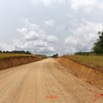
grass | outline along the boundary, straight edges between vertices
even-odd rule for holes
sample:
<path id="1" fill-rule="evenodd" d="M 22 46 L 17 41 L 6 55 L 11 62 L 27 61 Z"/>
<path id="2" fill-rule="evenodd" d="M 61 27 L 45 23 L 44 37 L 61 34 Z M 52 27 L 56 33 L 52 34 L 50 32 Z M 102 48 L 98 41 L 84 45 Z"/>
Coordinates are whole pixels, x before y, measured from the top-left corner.
<path id="1" fill-rule="evenodd" d="M 44 55 L 41 55 L 37 54 L 33 55 L 34 54 L 24 54 L 12 53 L 0 53 L 0 59 L 5 58 L 13 57 L 26 56 L 33 56 L 40 59 L 43 59 L 48 58 Z"/>
<path id="2" fill-rule="evenodd" d="M 87 55 L 89 56 L 83 55 L 67 55 L 65 56 L 80 63 L 90 66 L 94 67 L 101 68 L 103 69 L 103 56 L 101 56 L 95 55 L 97 56 L 93 55 Z"/>
<path id="3" fill-rule="evenodd" d="M 33 56 L 30 54 L 23 54 L 11 53 L 0 53 L 0 59 L 3 58 L 13 57 L 24 56 Z"/>

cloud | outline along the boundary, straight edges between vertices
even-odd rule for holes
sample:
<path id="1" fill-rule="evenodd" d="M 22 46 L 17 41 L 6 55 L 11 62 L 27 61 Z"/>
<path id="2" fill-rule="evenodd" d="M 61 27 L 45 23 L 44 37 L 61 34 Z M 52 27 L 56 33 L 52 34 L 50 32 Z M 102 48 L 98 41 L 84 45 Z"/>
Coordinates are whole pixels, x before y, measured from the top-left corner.
<path id="1" fill-rule="evenodd" d="M 76 28 L 72 30 L 72 35 L 68 36 L 65 40 L 65 44 L 67 45 L 67 49 L 69 52 L 67 53 L 73 53 L 79 51 L 91 51 L 91 47 L 92 48 L 94 43 L 97 39 L 98 37 L 97 33 L 99 32 L 97 31 L 101 31 L 103 27 L 103 23 L 89 22 L 91 21 L 82 20 L 82 24 L 81 22 Z"/>
<path id="2" fill-rule="evenodd" d="M 97 0 L 70 0 L 71 4 L 71 8 L 77 11 L 80 10 L 89 11 L 93 9 L 96 5 L 97 4 Z"/>
<path id="3" fill-rule="evenodd" d="M 24 35 L 28 32 L 27 28 L 23 28 L 22 29 L 18 29 L 16 30 Z"/>
<path id="4" fill-rule="evenodd" d="M 32 41 L 37 40 L 46 40 L 48 42 L 53 43 L 51 42 L 56 42 L 57 41 L 57 37 L 53 35 L 47 35 L 43 29 L 41 29 L 39 25 L 30 23 L 28 19 L 25 19 L 23 20 L 24 24 L 22 28 L 18 28 L 17 30 L 21 35 L 22 33 L 23 38 L 28 41 L 30 41 L 34 40 Z M 46 21 L 46 26 L 53 26 L 54 24 L 54 20 L 49 20 L 51 21 Z"/>
<path id="5" fill-rule="evenodd" d="M 39 41 L 41 40 L 35 42 L 35 44 L 36 47 L 47 47 L 48 46 L 47 42 L 43 41 Z"/>
<path id="6" fill-rule="evenodd" d="M 64 0 L 32 0 L 32 3 L 35 4 L 41 3 L 45 6 L 48 7 L 54 4 L 60 4 L 64 3 Z"/>
<path id="7" fill-rule="evenodd" d="M 28 50 L 32 52 L 32 53 L 39 54 L 46 54 L 47 55 L 55 53 L 56 49 L 55 51 L 55 48 L 49 45 L 48 44 L 47 42 L 43 41 L 33 41 L 25 42 L 24 40 L 24 42 L 20 40 L 20 41 L 15 42 L 15 46 L 16 50 Z"/>
<path id="8" fill-rule="evenodd" d="M 95 8 L 99 9 L 103 9 L 103 1 L 101 0 L 32 0 L 33 4 L 37 4 L 42 3 L 44 6 L 49 7 L 52 5 L 57 4 L 61 4 L 65 3 L 66 4 L 68 2 L 72 9 L 76 11 L 84 11 L 89 12 Z"/>
<path id="9" fill-rule="evenodd" d="M 38 49 L 38 53 L 42 53 L 47 54 L 55 53 L 55 49 L 52 47 L 43 47 Z"/>
<path id="10" fill-rule="evenodd" d="M 31 1 L 33 4 L 37 4 L 38 2 L 38 0 L 31 0 Z"/>
<path id="11" fill-rule="evenodd" d="M 94 9 L 103 9 L 103 1 L 101 0 L 71 0 L 69 1 L 72 9 L 76 11 L 84 11 L 89 12 L 93 10 Z"/>
<path id="12" fill-rule="evenodd" d="M 47 41 L 50 43 L 55 43 L 58 39 L 56 36 L 50 35 L 48 36 L 47 37 Z"/>
<path id="13" fill-rule="evenodd" d="M 40 25 L 30 23 L 28 19 L 23 19 L 25 20 L 21 20 L 25 23 L 24 24 L 22 28 L 18 28 L 17 31 L 22 34 L 25 39 L 29 41 L 30 40 L 36 40 L 42 38 L 42 39 L 45 38 L 46 35 L 44 30 L 43 30 L 38 26 Z"/>
<path id="14" fill-rule="evenodd" d="M 72 54 L 78 51 L 73 47 L 69 47 L 69 49 L 66 49 L 64 52 L 64 54 L 69 54 L 67 53 Z"/>
<path id="15" fill-rule="evenodd" d="M 53 53 L 55 52 L 55 48 L 52 46 L 51 46 L 52 44 L 50 43 L 54 43 L 58 40 L 56 36 L 52 35 L 50 35 L 46 34 L 45 30 L 41 29 L 41 28 L 40 26 L 36 24 L 30 23 L 28 19 L 24 19 L 23 21 L 24 25 L 20 28 L 16 29 L 18 30 L 16 31 L 20 33 L 22 37 L 19 39 L 15 40 L 15 43 L 14 44 L 16 49 L 23 50 L 21 49 L 25 50 L 29 50 L 34 53 L 44 53 L 48 54 Z"/>
<path id="16" fill-rule="evenodd" d="M 48 6 L 52 4 L 52 0 L 32 0 L 32 3 L 35 4 L 42 2 L 40 3 L 42 3 L 46 6 Z"/>
<path id="17" fill-rule="evenodd" d="M 15 46 L 16 50 L 28 50 L 32 52 L 33 53 L 37 54 L 41 53 L 39 54 L 44 54 L 48 55 L 54 53 L 56 51 L 55 48 L 49 45 L 48 44 L 48 43 L 44 41 L 39 41 L 41 40 L 37 41 L 31 41 L 25 42 L 27 41 L 20 41 L 22 40 L 15 42 Z"/>
<path id="18" fill-rule="evenodd" d="M 55 25 L 55 21 L 51 19 L 52 20 L 45 21 L 44 23 L 44 27 L 50 27 Z"/>
<path id="19" fill-rule="evenodd" d="M 0 43 L 0 50 L 9 51 L 15 50 L 14 49 L 14 45 L 10 44 Z"/>

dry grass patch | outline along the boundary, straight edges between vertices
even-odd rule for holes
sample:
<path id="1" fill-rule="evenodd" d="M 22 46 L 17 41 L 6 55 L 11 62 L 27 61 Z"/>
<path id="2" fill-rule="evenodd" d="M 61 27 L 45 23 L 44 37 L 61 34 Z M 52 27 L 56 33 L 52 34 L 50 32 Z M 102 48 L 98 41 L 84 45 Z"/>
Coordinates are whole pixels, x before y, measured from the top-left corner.
<path id="1" fill-rule="evenodd" d="M 0 53 L 0 59 L 3 58 L 15 57 L 24 56 L 33 56 L 30 54 L 24 54 L 12 53 Z"/>
<path id="2" fill-rule="evenodd" d="M 67 57 L 73 60 L 86 65 L 98 68 L 102 68 L 103 70 L 103 56 L 101 56 L 95 55 L 97 56 L 91 55 L 87 55 L 89 56 L 83 55 L 84 56 L 80 55 L 65 55 L 65 57 Z"/>

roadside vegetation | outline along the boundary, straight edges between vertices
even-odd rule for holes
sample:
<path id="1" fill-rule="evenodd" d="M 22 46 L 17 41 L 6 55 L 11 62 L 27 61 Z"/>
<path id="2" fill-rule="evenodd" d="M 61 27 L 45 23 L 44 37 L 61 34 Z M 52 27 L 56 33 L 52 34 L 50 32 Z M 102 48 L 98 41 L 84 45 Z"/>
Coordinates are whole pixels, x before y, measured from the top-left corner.
<path id="1" fill-rule="evenodd" d="M 65 57 L 69 58 L 82 64 L 86 64 L 85 65 L 94 67 L 98 68 L 102 68 L 103 70 L 103 56 L 98 55 L 100 56 L 96 55 L 65 55 Z"/>
<path id="2" fill-rule="evenodd" d="M 58 53 L 56 54 L 55 54 L 49 57 L 52 58 L 58 58 L 59 57 Z"/>
<path id="3" fill-rule="evenodd" d="M 103 69 L 103 31 L 99 31 L 98 33 L 99 37 L 97 40 L 97 42 L 95 42 L 93 47 L 91 51 L 89 52 L 76 52 L 75 55 L 67 55 L 63 56 L 66 57 L 78 62 L 86 65 L 94 67 L 101 68 Z"/>
<path id="4" fill-rule="evenodd" d="M 98 33 L 99 37 L 100 38 L 96 40 L 98 41 L 94 43 L 94 47 L 92 49 L 93 52 L 97 54 L 103 54 L 103 31 L 99 31 Z"/>
<path id="5" fill-rule="evenodd" d="M 21 51 L 15 50 L 13 51 L 0 51 L 0 53 L 2 53 L 7 54 L 7 53 L 11 54 L 15 53 L 16 54 L 31 54 L 31 52 L 29 51 L 19 50 Z"/>
<path id="6" fill-rule="evenodd" d="M 32 56 L 36 57 L 40 59 L 44 59 L 48 57 L 46 55 L 34 54 L 35 55 L 32 54 L 28 51 L 22 51 L 24 50 L 20 51 L 14 50 L 16 51 L 0 51 L 0 59 L 4 58 L 15 57 L 28 56 Z"/>
<path id="7" fill-rule="evenodd" d="M 0 59 L 3 58 L 15 57 L 22 56 L 33 56 L 30 54 L 23 54 L 17 53 L 19 54 L 15 53 L 0 53 Z"/>

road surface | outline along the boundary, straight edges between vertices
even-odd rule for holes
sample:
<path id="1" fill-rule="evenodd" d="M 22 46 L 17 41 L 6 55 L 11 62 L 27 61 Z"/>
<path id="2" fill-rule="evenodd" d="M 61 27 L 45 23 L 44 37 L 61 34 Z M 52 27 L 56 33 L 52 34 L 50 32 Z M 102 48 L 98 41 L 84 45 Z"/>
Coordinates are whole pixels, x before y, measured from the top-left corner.
<path id="1" fill-rule="evenodd" d="M 1 71 L 0 72 L 0 103 L 93 103 L 94 96 L 98 93 L 103 93 L 103 90 L 101 90 L 93 86 L 88 83 L 84 82 L 84 81 L 79 79 L 71 74 L 67 72 L 66 68 L 62 67 L 55 59 L 46 59 L 41 61 L 28 64 L 25 65 L 12 68 Z M 103 103 L 103 98 L 99 98 L 95 103 Z"/>

